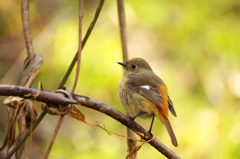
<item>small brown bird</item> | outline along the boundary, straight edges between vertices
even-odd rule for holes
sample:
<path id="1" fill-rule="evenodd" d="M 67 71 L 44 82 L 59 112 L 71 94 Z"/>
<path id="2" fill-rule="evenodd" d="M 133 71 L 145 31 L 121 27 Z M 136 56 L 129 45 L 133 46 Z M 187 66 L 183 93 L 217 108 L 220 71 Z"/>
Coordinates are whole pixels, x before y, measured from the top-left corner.
<path id="1" fill-rule="evenodd" d="M 149 132 L 151 132 L 151 130 L 154 119 L 155 116 L 160 119 L 165 126 L 170 136 L 173 145 L 178 146 L 177 140 L 174 133 L 172 128 L 168 119 L 168 110 L 170 110 L 173 115 L 176 116 L 176 113 L 171 100 L 168 94 L 168 89 L 164 82 L 153 72 L 150 66 L 144 59 L 140 58 L 134 58 L 129 60 L 125 63 L 118 62 L 118 64 L 122 65 L 124 69 L 124 74 L 122 79 L 119 85 L 119 89 L 118 93 L 122 104 L 126 110 L 131 119 L 133 120 L 138 117 L 152 117 L 152 121 Z"/>

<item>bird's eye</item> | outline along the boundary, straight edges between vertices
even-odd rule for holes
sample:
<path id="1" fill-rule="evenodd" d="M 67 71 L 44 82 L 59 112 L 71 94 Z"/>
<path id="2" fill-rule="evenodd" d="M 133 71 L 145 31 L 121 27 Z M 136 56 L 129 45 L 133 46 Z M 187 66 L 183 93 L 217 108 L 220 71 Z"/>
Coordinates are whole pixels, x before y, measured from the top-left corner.
<path id="1" fill-rule="evenodd" d="M 138 67 L 135 65 L 130 66 L 133 68 L 131 69 L 134 69 Z"/>

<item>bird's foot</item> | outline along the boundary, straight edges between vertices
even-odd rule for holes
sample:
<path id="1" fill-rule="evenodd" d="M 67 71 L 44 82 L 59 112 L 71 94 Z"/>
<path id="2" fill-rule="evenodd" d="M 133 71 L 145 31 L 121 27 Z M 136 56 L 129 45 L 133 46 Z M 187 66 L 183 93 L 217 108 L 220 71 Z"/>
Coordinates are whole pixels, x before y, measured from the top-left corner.
<path id="1" fill-rule="evenodd" d="M 134 123 L 135 118 L 130 116 L 128 116 L 131 120 L 131 126 L 134 130 L 136 128 L 135 121 Z"/>

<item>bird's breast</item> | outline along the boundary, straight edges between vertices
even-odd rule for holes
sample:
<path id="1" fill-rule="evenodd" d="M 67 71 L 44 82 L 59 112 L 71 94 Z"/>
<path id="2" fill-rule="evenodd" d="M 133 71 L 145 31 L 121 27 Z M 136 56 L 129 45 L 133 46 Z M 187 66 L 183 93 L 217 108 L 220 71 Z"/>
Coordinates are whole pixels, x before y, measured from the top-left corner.
<path id="1" fill-rule="evenodd" d="M 122 79 L 122 80 L 119 85 L 119 92 L 118 90 L 120 100 L 123 106 L 126 110 L 128 115 L 132 117 L 133 117 L 139 114 L 140 113 L 144 113 L 144 115 L 139 116 L 142 117 L 150 117 L 157 112 L 158 112 L 157 107 L 154 103 L 150 101 L 141 95 L 130 89 L 125 85 L 126 79 Z"/>

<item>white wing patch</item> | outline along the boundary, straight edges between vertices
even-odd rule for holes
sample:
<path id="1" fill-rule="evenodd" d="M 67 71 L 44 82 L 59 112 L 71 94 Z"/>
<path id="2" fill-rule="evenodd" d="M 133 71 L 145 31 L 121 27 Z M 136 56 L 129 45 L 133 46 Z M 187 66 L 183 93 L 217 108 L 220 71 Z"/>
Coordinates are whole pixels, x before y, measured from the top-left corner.
<path id="1" fill-rule="evenodd" d="M 147 85 L 144 85 L 140 87 L 148 90 L 150 90 L 151 87 Z"/>

